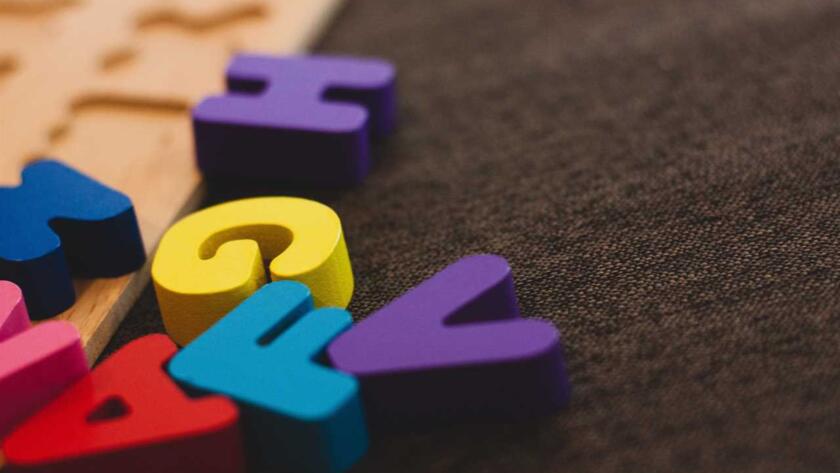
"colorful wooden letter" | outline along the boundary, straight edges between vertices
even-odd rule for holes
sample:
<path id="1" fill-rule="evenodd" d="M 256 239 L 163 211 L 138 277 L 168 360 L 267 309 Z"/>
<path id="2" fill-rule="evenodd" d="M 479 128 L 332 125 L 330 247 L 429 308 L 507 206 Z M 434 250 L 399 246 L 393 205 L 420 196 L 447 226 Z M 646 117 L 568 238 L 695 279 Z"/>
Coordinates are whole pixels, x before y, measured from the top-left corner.
<path id="1" fill-rule="evenodd" d="M 490 255 L 479 255 L 465 258 L 453 264 L 370 316 L 336 339 L 329 347 L 328 354 L 335 367 L 359 378 L 366 410 L 375 424 L 389 424 L 484 415 L 514 417 L 551 412 L 567 403 L 570 391 L 564 365 L 561 341 L 556 328 L 548 322 L 520 317 L 510 269 L 504 258 Z"/>
<path id="2" fill-rule="evenodd" d="M 145 260 L 144 250 L 132 203 L 127 197 L 55 161 L 37 161 L 24 169 L 20 187 L 0 189 L 0 278 L 16 282 L 23 290 L 32 318 L 42 318 L 52 316 L 70 307 L 76 299 L 70 276 L 91 277 L 113 277 L 131 272 L 141 267 Z"/>
<path id="3" fill-rule="evenodd" d="M 49 321 L 30 329 L 29 319 L 21 290 L 12 282 L 0 281 L 0 440 L 18 424 L 61 393 L 68 386 L 89 372 L 78 332 L 71 323 L 60 321 Z"/>
<path id="4" fill-rule="evenodd" d="M 136 340 L 125 346 L 12 433 L 3 445 L 6 459 L 12 471 L 67 473 L 107 472 L 136 473 L 159 472 L 163 473 L 204 472 L 233 473 L 245 471 L 238 422 L 238 412 L 235 404 L 221 397 L 190 399 L 164 372 L 164 364 L 176 351 L 174 344 L 163 335 L 151 335 Z"/>
<path id="5" fill-rule="evenodd" d="M 266 197 L 233 201 L 197 212 L 183 219 L 170 228 L 161 240 L 152 268 L 152 275 L 164 324 L 170 336 L 180 345 L 186 345 L 257 290 L 266 280 L 264 261 L 270 260 L 271 280 L 296 280 L 309 285 L 317 306 L 347 307 L 353 292 L 353 276 L 339 217 L 329 207 L 311 200 L 287 197 Z"/>
<path id="6" fill-rule="evenodd" d="M 329 186 L 354 184 L 362 181 L 369 170 L 369 135 L 376 137 L 389 133 L 394 126 L 396 105 L 395 68 L 388 63 L 377 60 L 320 56 L 302 57 L 276 57 L 252 55 L 238 55 L 227 70 L 228 95 L 204 99 L 192 112 L 198 166 L 207 177 L 237 177 Z"/>
<path id="7" fill-rule="evenodd" d="M 314 310 L 309 290 L 305 285 L 289 281 L 272 283 L 263 287 L 176 355 L 169 367 L 172 376 L 188 388 L 206 392 L 215 392 L 231 397 L 240 405 L 249 453 L 255 464 L 265 468 L 304 472 L 336 472 L 345 470 L 359 459 L 367 448 L 367 436 L 356 379 L 321 365 L 315 361 L 333 338 L 351 325 L 351 315 L 344 310 L 331 308 Z"/>

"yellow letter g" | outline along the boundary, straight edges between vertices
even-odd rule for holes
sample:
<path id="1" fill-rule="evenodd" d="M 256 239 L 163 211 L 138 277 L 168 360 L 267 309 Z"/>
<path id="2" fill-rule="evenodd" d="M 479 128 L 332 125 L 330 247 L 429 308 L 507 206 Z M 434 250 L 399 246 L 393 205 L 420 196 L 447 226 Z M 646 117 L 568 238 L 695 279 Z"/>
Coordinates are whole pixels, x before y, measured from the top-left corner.
<path id="1" fill-rule="evenodd" d="M 332 209 L 315 201 L 289 197 L 263 197 L 230 202 L 205 209 L 187 216 L 169 229 L 160 242 L 152 267 L 152 276 L 164 324 L 171 338 L 179 345 L 186 345 L 266 283 L 265 262 L 269 261 L 270 280 L 296 280 L 310 287 L 316 307 L 329 306 L 345 308 L 351 299 L 354 283 L 349 257 L 339 218 Z"/>

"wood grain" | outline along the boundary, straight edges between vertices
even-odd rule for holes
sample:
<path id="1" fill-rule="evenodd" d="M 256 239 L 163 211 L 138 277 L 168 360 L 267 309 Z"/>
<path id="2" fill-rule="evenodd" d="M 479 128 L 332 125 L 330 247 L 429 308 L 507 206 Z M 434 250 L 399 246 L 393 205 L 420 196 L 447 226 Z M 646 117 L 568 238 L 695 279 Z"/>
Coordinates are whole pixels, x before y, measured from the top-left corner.
<path id="1" fill-rule="evenodd" d="M 3 36 L 0 61 L 0 185 L 17 185 L 23 165 L 40 156 L 53 156 L 131 197 L 135 205 L 146 248 L 150 256 L 165 229 L 180 215 L 194 208 L 201 196 L 200 176 L 194 168 L 189 109 L 203 96 L 223 90 L 223 72 L 232 53 L 242 50 L 275 53 L 303 52 L 341 4 L 341 0 L 0 0 L 0 30 Z M 148 265 L 137 273 L 117 278 L 76 281 L 78 301 L 72 308 L 57 317 L 73 322 L 80 330 L 89 360 L 95 361 L 148 280 Z"/>

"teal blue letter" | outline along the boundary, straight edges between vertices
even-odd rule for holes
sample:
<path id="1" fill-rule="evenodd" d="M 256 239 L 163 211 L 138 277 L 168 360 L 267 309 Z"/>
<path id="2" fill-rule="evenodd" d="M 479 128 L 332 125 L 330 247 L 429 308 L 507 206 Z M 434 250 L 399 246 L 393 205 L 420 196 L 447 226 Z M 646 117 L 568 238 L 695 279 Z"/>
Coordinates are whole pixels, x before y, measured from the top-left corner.
<path id="1" fill-rule="evenodd" d="M 295 282 L 275 282 L 264 286 L 175 356 L 169 366 L 170 375 L 188 389 L 225 395 L 236 401 L 240 408 L 250 458 L 257 466 L 315 473 L 327 473 L 345 471 L 362 456 L 369 444 L 356 378 L 317 363 L 314 359 L 322 355 L 329 342 L 352 325 L 351 315 L 344 310 L 329 308 L 314 310 L 310 291 L 305 285 Z"/>

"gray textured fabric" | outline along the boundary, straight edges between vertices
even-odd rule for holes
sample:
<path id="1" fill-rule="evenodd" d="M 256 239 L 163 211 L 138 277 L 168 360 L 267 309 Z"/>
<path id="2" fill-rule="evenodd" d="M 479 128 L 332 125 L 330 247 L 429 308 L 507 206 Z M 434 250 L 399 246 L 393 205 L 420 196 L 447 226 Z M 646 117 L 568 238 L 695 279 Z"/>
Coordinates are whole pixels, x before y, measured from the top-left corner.
<path id="1" fill-rule="evenodd" d="M 553 418 L 519 424 L 456 425 L 437 431 L 378 436 L 358 472 L 691 472 L 840 472 L 840 367 L 838 363 L 840 300 L 840 163 L 837 156 L 840 139 L 840 3 L 826 0 L 567 1 L 547 0 L 352 0 L 321 46 L 322 51 L 386 57 L 398 64 L 402 114 L 398 133 L 375 148 L 377 164 L 367 182 L 355 189 L 314 193 L 279 189 L 213 188 L 210 203 L 257 193 L 286 193 L 316 198 L 333 207 L 343 219 L 358 286 L 350 309 L 359 319 L 463 255 L 487 251 L 505 256 L 512 265 L 524 313 L 552 319 L 564 335 L 574 396 L 569 410 Z M 141 334 L 161 330 L 152 291 L 146 291 L 109 350 Z"/>

